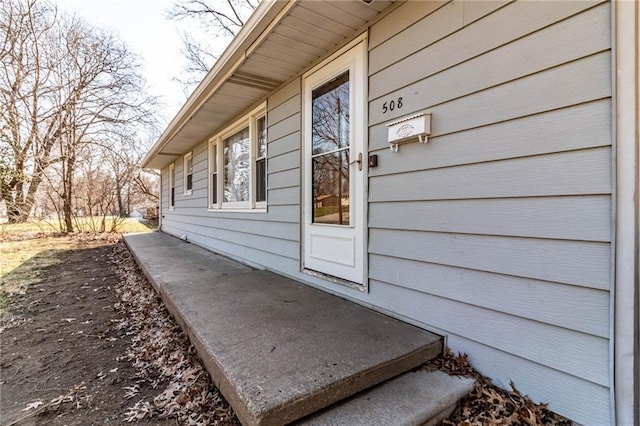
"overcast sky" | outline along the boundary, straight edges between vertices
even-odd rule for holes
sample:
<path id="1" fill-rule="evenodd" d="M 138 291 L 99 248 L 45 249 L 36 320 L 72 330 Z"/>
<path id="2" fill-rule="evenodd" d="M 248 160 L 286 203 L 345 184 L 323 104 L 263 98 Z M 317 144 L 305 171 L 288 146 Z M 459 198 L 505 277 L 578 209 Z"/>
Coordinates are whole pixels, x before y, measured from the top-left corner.
<path id="1" fill-rule="evenodd" d="M 181 74 L 184 61 L 180 53 L 181 43 L 178 26 L 185 23 L 168 20 L 164 15 L 174 0 L 53 0 L 61 11 L 77 14 L 89 23 L 112 29 L 127 45 L 130 49 L 141 57 L 143 64 L 143 71 L 152 94 L 162 97 L 165 107 L 162 112 L 163 124 L 171 120 L 185 101 L 186 97 L 180 84 L 171 79 Z"/>

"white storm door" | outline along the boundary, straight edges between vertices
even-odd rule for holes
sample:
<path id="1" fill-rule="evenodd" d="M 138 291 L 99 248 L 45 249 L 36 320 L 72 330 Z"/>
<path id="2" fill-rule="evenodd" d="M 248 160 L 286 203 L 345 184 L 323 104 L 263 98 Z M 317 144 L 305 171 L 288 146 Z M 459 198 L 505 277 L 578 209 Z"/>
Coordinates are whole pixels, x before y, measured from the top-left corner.
<path id="1" fill-rule="evenodd" d="M 361 42 L 304 78 L 304 195 L 303 226 L 304 230 L 303 269 L 362 285 L 365 280 L 365 212 L 364 205 L 366 168 L 364 146 L 365 116 L 366 106 L 364 92 L 365 76 L 364 71 L 365 43 Z"/>

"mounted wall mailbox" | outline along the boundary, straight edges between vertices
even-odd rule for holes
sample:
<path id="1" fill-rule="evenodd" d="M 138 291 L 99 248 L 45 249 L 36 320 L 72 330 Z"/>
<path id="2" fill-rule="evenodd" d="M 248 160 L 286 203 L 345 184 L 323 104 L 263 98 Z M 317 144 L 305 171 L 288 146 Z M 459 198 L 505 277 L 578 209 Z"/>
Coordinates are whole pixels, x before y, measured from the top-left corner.
<path id="1" fill-rule="evenodd" d="M 417 140 L 421 143 L 426 144 L 431 131 L 431 113 L 420 113 L 413 115 L 404 117 L 392 122 L 386 124 L 388 128 L 388 141 L 392 152 L 397 152 L 400 144 L 412 142 Z"/>

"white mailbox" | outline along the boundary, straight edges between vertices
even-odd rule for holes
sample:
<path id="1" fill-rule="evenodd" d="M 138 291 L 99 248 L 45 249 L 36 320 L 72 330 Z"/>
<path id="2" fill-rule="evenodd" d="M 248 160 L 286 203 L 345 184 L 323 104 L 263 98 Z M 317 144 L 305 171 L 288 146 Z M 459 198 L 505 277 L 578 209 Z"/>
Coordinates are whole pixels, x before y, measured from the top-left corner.
<path id="1" fill-rule="evenodd" d="M 411 142 L 417 140 L 423 144 L 427 143 L 431 130 L 431 113 L 421 113 L 408 116 L 386 124 L 388 128 L 388 141 L 392 152 L 397 152 L 399 144 Z"/>

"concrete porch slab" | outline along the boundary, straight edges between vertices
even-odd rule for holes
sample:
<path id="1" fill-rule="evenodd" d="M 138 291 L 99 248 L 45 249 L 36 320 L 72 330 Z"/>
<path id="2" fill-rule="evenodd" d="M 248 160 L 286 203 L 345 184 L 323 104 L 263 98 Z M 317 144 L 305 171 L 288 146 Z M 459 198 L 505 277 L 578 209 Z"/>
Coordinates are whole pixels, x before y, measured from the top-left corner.
<path id="1" fill-rule="evenodd" d="M 439 354 L 443 346 L 440 337 L 405 323 L 274 273 L 256 270 L 164 233 L 155 232 L 124 236 L 125 242 L 177 321 L 187 333 L 220 391 L 229 402 L 244 425 L 280 425 L 293 421 L 411 369 Z"/>

